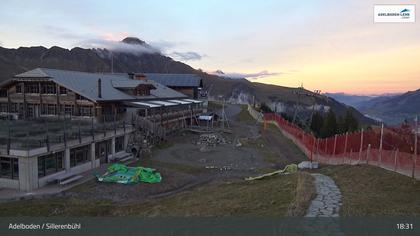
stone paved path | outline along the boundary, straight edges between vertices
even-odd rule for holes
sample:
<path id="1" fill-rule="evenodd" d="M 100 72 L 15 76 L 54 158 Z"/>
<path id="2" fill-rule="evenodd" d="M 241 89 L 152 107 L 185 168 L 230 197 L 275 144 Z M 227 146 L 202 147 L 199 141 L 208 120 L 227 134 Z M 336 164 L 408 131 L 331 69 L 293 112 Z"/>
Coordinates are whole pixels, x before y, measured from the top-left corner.
<path id="1" fill-rule="evenodd" d="M 311 175 L 315 178 L 314 182 L 317 194 L 316 198 L 312 201 L 309 207 L 306 217 L 339 217 L 339 212 L 340 206 L 342 205 L 341 200 L 341 193 L 339 189 L 336 185 L 334 181 L 329 177 L 321 174 L 316 173 Z"/>

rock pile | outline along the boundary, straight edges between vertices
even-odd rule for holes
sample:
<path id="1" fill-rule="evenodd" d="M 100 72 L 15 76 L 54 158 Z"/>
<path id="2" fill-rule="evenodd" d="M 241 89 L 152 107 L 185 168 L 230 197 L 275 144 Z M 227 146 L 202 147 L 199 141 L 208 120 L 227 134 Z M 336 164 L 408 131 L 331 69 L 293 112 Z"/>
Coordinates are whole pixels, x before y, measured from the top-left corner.
<path id="1" fill-rule="evenodd" d="M 226 140 L 220 135 L 216 134 L 212 133 L 214 134 L 204 134 L 200 135 L 199 140 L 198 139 L 197 145 L 214 146 L 215 146 L 219 144 L 225 144 L 226 142 Z"/>

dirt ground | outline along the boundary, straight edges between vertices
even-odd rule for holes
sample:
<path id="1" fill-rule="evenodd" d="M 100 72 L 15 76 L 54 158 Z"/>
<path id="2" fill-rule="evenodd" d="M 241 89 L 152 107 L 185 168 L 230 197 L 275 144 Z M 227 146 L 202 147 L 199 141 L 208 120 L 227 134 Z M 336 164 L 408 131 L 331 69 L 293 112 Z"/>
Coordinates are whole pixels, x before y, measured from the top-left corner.
<path id="1" fill-rule="evenodd" d="M 206 184 L 214 184 L 224 182 L 232 182 L 239 181 L 248 176 L 254 176 L 269 170 L 283 168 L 286 164 L 297 163 L 305 159 L 304 155 L 277 130 L 269 127 L 266 131 L 248 115 L 245 107 L 238 105 L 227 105 L 225 110 L 229 121 L 229 132 L 220 133 L 226 142 L 212 147 L 203 147 L 197 144 L 200 135 L 187 130 L 170 138 L 166 144 L 161 147 L 154 148 L 151 156 L 141 160 L 134 164 L 154 168 L 161 173 L 163 179 L 161 183 L 155 184 L 148 184 L 126 185 L 107 183 L 99 183 L 95 179 L 61 194 L 69 197 L 129 202 L 146 200 L 169 195 Z"/>

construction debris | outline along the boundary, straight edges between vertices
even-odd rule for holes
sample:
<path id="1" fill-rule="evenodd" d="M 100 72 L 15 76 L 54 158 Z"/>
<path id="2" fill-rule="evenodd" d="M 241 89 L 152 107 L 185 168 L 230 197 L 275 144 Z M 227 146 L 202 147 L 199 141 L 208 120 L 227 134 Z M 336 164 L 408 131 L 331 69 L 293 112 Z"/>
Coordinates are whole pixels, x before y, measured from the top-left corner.
<path id="1" fill-rule="evenodd" d="M 221 171 L 227 171 L 232 170 L 232 167 L 230 166 L 224 166 L 220 167 L 214 166 L 205 166 L 206 169 L 217 169 Z"/>
<path id="2" fill-rule="evenodd" d="M 297 172 L 297 170 L 298 168 L 296 164 L 289 164 L 291 165 L 287 165 L 283 170 L 279 170 L 272 172 L 261 175 L 260 176 L 252 177 L 245 178 L 246 181 L 259 180 L 268 177 L 273 176 L 279 174 L 288 174 Z"/>
<path id="3" fill-rule="evenodd" d="M 214 147 L 219 144 L 226 144 L 226 140 L 220 135 L 215 133 L 210 133 L 212 134 L 201 134 L 197 143 L 197 145 L 211 146 Z"/>
<path id="4" fill-rule="evenodd" d="M 301 169 L 317 169 L 319 166 L 318 162 L 302 161 L 304 162 L 300 162 L 298 165 L 298 168 Z"/>

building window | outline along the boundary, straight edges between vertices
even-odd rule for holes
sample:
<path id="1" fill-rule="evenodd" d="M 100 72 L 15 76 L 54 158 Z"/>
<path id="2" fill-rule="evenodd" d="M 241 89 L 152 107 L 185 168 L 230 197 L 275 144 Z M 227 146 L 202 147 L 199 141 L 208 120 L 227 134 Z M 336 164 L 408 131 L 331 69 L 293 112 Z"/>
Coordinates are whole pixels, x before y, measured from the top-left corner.
<path id="1" fill-rule="evenodd" d="M 112 141 L 110 138 L 110 140 L 106 140 L 101 142 L 96 143 L 95 146 L 95 158 L 98 159 L 106 157 L 111 153 L 111 149 Z"/>
<path id="2" fill-rule="evenodd" d="M 79 100 L 88 100 L 86 98 L 78 94 L 76 94 L 76 99 Z"/>
<path id="3" fill-rule="evenodd" d="M 36 117 L 37 114 L 35 113 L 36 109 L 37 106 L 38 108 L 38 105 L 36 104 L 28 103 L 27 106 L 26 112 L 26 116 L 32 118 Z"/>
<path id="4" fill-rule="evenodd" d="M 29 83 L 24 86 L 25 88 L 25 93 L 32 93 L 34 94 L 39 93 L 39 84 L 37 83 Z"/>
<path id="5" fill-rule="evenodd" d="M 57 113 L 57 106 L 54 104 L 43 104 L 41 108 L 41 113 L 44 115 L 56 115 Z"/>
<path id="6" fill-rule="evenodd" d="M 70 166 L 73 167 L 87 162 L 90 161 L 89 154 L 89 145 L 81 147 L 72 149 L 70 152 Z"/>
<path id="7" fill-rule="evenodd" d="M 19 179 L 19 170 L 18 159 L 16 158 L 9 158 L 3 157 L 1 158 L 0 159 L 0 178 L 17 179 Z"/>
<path id="8" fill-rule="evenodd" d="M 116 137 L 115 140 L 115 152 L 120 152 L 124 150 L 124 136 L 119 136 L 121 137 Z"/>
<path id="9" fill-rule="evenodd" d="M 16 93 L 22 93 L 22 85 L 16 85 Z"/>
<path id="10" fill-rule="evenodd" d="M 0 103 L 0 112 L 8 112 L 8 104 L 6 103 Z"/>
<path id="11" fill-rule="evenodd" d="M 65 105 L 64 107 L 64 111 L 65 115 L 70 115 L 71 117 L 74 113 L 74 106 L 72 105 Z"/>
<path id="12" fill-rule="evenodd" d="M 10 106 L 10 111 L 8 112 L 13 113 L 17 113 L 18 111 L 17 106 L 18 108 L 18 104 L 16 103 L 11 103 Z"/>
<path id="13" fill-rule="evenodd" d="M 51 115 L 55 115 L 56 113 L 56 105 L 52 104 L 48 104 L 47 107 L 47 114 Z"/>
<path id="14" fill-rule="evenodd" d="M 65 87 L 61 87 L 60 85 L 60 95 L 67 95 L 67 89 Z"/>
<path id="15" fill-rule="evenodd" d="M 92 116 L 92 108 L 89 106 L 80 106 L 79 108 L 79 112 L 80 116 Z"/>
<path id="16" fill-rule="evenodd" d="M 136 89 L 135 87 L 134 94 L 136 96 L 149 96 L 150 94 L 150 87 L 145 85 L 139 85 Z"/>
<path id="17" fill-rule="evenodd" d="M 7 97 L 7 90 L 5 89 L 0 89 L 0 97 Z"/>
<path id="18" fill-rule="evenodd" d="M 64 152 L 59 152 L 57 153 L 38 157 L 38 176 L 42 177 L 45 176 L 58 172 L 64 169 Z"/>
<path id="19" fill-rule="evenodd" d="M 42 93 L 45 94 L 56 94 L 56 85 L 52 83 L 47 83 L 49 84 L 44 84 L 42 87 Z"/>

